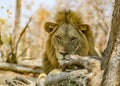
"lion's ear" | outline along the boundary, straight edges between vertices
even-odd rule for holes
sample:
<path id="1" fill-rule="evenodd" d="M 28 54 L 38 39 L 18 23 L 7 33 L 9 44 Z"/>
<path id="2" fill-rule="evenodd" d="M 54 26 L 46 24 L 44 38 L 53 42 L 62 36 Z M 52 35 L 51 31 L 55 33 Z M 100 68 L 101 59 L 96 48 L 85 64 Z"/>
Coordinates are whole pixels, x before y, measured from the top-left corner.
<path id="1" fill-rule="evenodd" d="M 81 32 L 85 34 L 90 31 L 90 26 L 86 24 L 81 24 L 80 27 Z"/>
<path id="2" fill-rule="evenodd" d="M 57 24 L 50 22 L 46 22 L 44 26 L 46 32 L 50 33 L 51 32 L 56 28 Z"/>

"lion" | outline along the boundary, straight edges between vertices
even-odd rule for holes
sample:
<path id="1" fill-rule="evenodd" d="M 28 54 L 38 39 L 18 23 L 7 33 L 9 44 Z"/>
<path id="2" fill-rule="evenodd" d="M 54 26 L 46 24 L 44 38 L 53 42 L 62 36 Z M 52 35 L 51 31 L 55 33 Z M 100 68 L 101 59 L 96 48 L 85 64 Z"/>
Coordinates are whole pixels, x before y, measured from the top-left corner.
<path id="1" fill-rule="evenodd" d="M 45 31 L 49 34 L 48 39 L 46 43 L 46 49 L 44 53 L 43 64 L 43 69 L 42 67 L 43 72 L 47 74 L 54 69 L 59 69 L 59 64 L 58 59 L 64 59 L 65 56 L 72 54 L 72 55 L 87 56 L 98 56 L 97 52 L 95 50 L 94 38 L 90 27 L 88 24 L 85 24 L 83 23 L 81 15 L 69 10 L 70 11 L 61 11 L 57 12 L 56 16 L 55 17 L 55 22 L 46 22 L 44 26 Z"/>
<path id="2" fill-rule="evenodd" d="M 36 82 L 34 83 L 26 79 L 22 78 L 14 78 L 11 80 L 5 82 L 9 85 L 30 85 L 30 84 L 33 86 L 33 84 L 36 84 L 36 86 L 43 84 L 46 84 L 45 79 L 47 76 L 47 74 L 49 74 L 48 76 L 57 72 L 57 73 L 61 73 L 62 72 L 56 69 L 61 69 L 60 63 L 59 60 L 63 60 L 72 55 L 71 58 L 79 58 L 81 62 L 79 63 L 82 64 L 90 73 L 90 77 L 88 73 L 86 74 L 88 75 L 87 77 L 89 81 L 86 83 L 92 86 L 94 85 L 96 86 L 96 82 L 94 82 L 97 78 L 98 80 L 97 84 L 98 83 L 100 84 L 103 73 L 100 68 L 101 68 L 100 61 L 95 58 L 91 59 L 91 58 L 89 59 L 89 56 L 99 56 L 98 52 L 95 49 L 94 39 L 91 28 L 90 27 L 88 24 L 84 24 L 84 23 L 80 14 L 79 15 L 75 12 L 68 10 L 70 11 L 63 11 L 57 12 L 56 16 L 55 17 L 55 22 L 46 22 L 44 27 L 45 31 L 49 34 L 48 39 L 46 42 L 46 49 L 44 53 L 43 63 L 42 72 L 39 76 Z M 71 64 L 70 64 L 70 68 L 72 68 L 71 66 L 75 66 Z M 100 79 L 99 81 L 98 77 Z M 88 57 L 86 57 L 87 55 Z M 80 76 L 82 76 L 81 74 Z M 48 86 L 50 86 L 49 84 Z M 98 73 L 98 76 L 97 75 Z M 17 82 L 19 83 L 16 83 Z"/>

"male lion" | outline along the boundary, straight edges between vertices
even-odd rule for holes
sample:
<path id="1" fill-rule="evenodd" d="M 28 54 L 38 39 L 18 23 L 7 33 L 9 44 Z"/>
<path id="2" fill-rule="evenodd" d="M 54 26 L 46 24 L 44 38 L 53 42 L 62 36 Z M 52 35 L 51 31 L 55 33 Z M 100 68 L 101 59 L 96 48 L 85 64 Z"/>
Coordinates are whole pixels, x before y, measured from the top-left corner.
<path id="1" fill-rule="evenodd" d="M 89 25 L 83 23 L 81 16 L 77 15 L 75 12 L 69 11 L 61 11 L 56 14 L 55 23 L 50 22 L 46 22 L 45 25 L 45 31 L 49 33 L 49 37 L 46 43 L 46 50 L 44 54 L 43 63 L 43 72 L 47 74 L 53 69 L 55 69 L 59 67 L 58 59 L 65 59 L 63 58 L 67 55 L 73 54 L 71 55 L 88 56 L 96 56 L 97 54 L 94 48 L 94 39 L 92 33 L 92 32 Z"/>

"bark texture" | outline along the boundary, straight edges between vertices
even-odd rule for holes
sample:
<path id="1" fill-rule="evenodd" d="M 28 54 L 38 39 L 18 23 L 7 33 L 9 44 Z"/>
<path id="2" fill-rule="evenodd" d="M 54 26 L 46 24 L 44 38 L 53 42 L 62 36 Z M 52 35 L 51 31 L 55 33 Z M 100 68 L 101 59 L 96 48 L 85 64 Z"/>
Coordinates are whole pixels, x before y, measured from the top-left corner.
<path id="1" fill-rule="evenodd" d="M 7 82 L 8 86 L 19 86 L 19 83 L 17 84 L 14 82 L 20 82 L 24 84 L 26 83 L 24 81 L 30 82 L 31 84 L 29 85 L 34 86 L 100 86 L 101 84 L 101 83 L 103 72 L 100 67 L 101 65 L 101 61 L 93 57 L 81 57 L 77 55 L 71 55 L 69 58 L 59 61 L 63 67 L 63 69 L 66 69 L 66 71 L 62 71 L 59 69 L 55 69 L 50 72 L 47 76 L 44 74 L 40 74 L 36 82 L 32 82 L 37 84 L 35 85 L 30 85 L 33 84 L 30 81 L 22 78 L 18 79 L 17 77 L 17 79 L 15 78 Z M 80 67 L 83 66 L 83 69 L 77 69 L 75 68 Z M 25 85 L 26 86 L 29 84 Z M 69 68 L 70 66 L 70 70 Z M 72 70 L 71 68 L 72 66 Z"/>
<path id="2" fill-rule="evenodd" d="M 38 74 L 42 71 L 40 69 L 36 69 L 32 68 L 22 65 L 9 63 L 0 62 L 0 70 L 14 71 L 20 73 L 29 73 Z"/>
<path id="3" fill-rule="evenodd" d="M 103 64 L 102 63 L 102 68 L 106 70 L 105 71 L 103 77 L 102 86 L 118 86 L 120 81 L 120 66 L 119 68 L 120 64 L 120 0 L 115 0 L 115 4 L 114 9 L 112 23 L 111 30 L 108 43 L 107 47 L 104 53 Z"/>

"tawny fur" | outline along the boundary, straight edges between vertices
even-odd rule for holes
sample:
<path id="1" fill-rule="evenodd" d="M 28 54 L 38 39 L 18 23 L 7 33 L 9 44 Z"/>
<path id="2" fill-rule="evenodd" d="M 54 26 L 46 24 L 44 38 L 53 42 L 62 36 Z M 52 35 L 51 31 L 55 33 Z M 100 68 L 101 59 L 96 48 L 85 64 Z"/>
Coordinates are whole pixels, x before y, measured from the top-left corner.
<path id="1" fill-rule="evenodd" d="M 80 26 L 84 24 L 82 20 L 82 17 L 77 15 L 75 12 L 69 11 L 60 11 L 62 12 L 58 12 L 56 15 L 55 19 L 55 23 L 48 22 L 45 24 L 45 28 L 46 32 L 50 33 L 49 34 L 48 41 L 47 39 L 46 46 L 46 50 L 44 54 L 43 63 L 43 72 L 47 74 L 52 70 L 56 68 L 59 68 L 59 64 L 57 59 L 55 51 L 55 46 L 54 48 L 53 43 L 51 39 L 52 35 L 56 32 L 58 26 L 59 26 L 63 23 L 69 24 L 70 23 L 78 32 L 78 29 L 82 31 L 83 28 L 85 28 Z M 83 48 L 82 51 L 82 52 L 80 50 L 79 52 L 81 56 L 83 54 L 80 53 L 85 52 L 89 51 L 87 52 L 89 53 L 87 53 L 82 56 L 95 56 L 97 55 L 95 50 L 94 47 L 94 40 L 91 29 L 90 28 L 88 24 L 87 27 L 85 31 L 83 29 L 84 36 L 87 41 L 82 40 L 83 44 L 87 44 L 85 43 L 87 42 L 88 45 L 85 45 L 89 47 L 88 48 L 87 50 Z"/>

